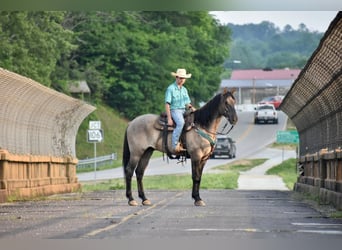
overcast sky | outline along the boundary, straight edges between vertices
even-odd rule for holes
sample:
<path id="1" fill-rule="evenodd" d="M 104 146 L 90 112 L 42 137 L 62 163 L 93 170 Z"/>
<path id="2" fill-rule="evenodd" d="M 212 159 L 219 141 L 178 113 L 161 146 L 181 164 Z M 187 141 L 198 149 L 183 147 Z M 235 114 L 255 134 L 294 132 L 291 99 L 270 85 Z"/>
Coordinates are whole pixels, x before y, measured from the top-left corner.
<path id="1" fill-rule="evenodd" d="M 314 31 L 325 32 L 327 29 L 330 23 L 335 17 L 337 15 L 337 11 L 213 11 L 209 13 L 214 15 L 222 24 L 230 23 L 237 24 L 242 24 L 251 23 L 258 24 L 264 21 L 268 21 L 273 23 L 282 30 L 286 24 L 291 25 L 293 29 L 298 29 L 299 23 L 304 23 L 310 31 Z"/>

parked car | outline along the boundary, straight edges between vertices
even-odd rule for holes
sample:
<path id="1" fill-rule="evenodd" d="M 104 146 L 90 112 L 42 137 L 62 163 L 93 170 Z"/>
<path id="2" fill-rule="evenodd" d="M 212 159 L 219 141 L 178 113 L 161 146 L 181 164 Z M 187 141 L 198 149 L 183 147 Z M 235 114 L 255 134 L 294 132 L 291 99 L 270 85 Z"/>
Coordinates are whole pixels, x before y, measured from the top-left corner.
<path id="1" fill-rule="evenodd" d="M 217 141 L 213 152 L 211 156 L 211 158 L 215 158 L 217 156 L 227 156 L 229 159 L 237 157 L 236 156 L 236 148 L 235 141 L 231 138 L 225 135 L 226 136 L 221 135 L 223 136 L 217 136 Z"/>
<path id="2" fill-rule="evenodd" d="M 263 99 L 259 102 L 258 101 L 258 105 L 269 104 L 273 104 L 275 108 L 275 109 L 279 109 L 279 107 L 283 99 L 283 96 L 269 96 L 271 97 L 267 97 Z"/>
<path id="3" fill-rule="evenodd" d="M 261 122 L 266 123 L 264 124 L 271 122 L 275 124 L 278 124 L 278 113 L 273 104 L 267 104 L 265 105 L 259 105 L 254 109 L 256 110 L 254 114 L 254 123 L 257 124 Z"/>

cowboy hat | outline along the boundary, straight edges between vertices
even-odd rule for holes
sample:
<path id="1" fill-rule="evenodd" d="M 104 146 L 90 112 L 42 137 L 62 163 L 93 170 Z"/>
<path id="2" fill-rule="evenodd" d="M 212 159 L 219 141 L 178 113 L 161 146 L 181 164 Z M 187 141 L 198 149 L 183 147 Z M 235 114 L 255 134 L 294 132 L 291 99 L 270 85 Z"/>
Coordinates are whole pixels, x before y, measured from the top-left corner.
<path id="1" fill-rule="evenodd" d="M 175 72 L 171 72 L 171 75 L 175 76 L 173 77 L 187 78 L 191 78 L 191 74 L 187 74 L 185 69 L 177 69 L 177 71 Z"/>

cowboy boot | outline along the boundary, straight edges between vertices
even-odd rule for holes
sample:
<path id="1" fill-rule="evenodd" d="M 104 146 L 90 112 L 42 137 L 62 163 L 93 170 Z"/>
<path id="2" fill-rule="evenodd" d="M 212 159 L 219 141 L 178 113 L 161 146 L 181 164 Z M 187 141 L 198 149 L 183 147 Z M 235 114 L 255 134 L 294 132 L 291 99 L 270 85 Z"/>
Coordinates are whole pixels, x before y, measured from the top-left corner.
<path id="1" fill-rule="evenodd" d="M 174 153 L 177 154 L 183 152 L 185 152 L 187 150 L 184 148 L 183 147 L 180 143 L 177 143 L 176 147 L 174 149 Z"/>

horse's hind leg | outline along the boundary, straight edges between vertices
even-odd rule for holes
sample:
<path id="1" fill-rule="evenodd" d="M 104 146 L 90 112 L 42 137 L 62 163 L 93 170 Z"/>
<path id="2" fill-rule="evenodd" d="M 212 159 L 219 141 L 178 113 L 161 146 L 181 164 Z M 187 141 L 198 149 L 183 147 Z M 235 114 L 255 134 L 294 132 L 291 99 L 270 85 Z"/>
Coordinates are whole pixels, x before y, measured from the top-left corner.
<path id="1" fill-rule="evenodd" d="M 154 149 L 152 148 L 148 148 L 144 153 L 139 162 L 137 167 L 135 171 L 137 180 L 138 194 L 139 196 L 142 200 L 142 204 L 145 205 L 151 205 L 151 204 L 150 200 L 147 199 L 144 192 L 143 183 L 143 178 L 145 170 L 153 153 Z"/>
<path id="2" fill-rule="evenodd" d="M 128 204 L 131 206 L 137 206 L 138 204 L 134 199 L 132 193 L 132 178 L 134 171 L 136 164 L 137 166 L 137 161 L 133 161 L 131 158 L 130 160 L 127 165 L 127 166 L 124 167 L 124 172 L 126 184 L 126 196 L 128 200 Z"/>

